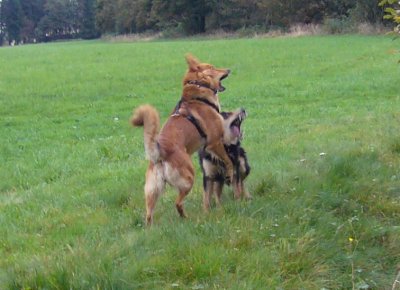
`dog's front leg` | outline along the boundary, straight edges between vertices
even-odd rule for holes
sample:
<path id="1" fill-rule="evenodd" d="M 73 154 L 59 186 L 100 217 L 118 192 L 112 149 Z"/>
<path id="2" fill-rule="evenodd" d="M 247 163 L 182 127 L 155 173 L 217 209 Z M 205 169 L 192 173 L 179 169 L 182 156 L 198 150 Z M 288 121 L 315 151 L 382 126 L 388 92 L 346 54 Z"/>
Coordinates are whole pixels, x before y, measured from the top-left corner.
<path id="1" fill-rule="evenodd" d="M 213 189 L 215 196 L 216 204 L 219 208 L 222 204 L 221 203 L 221 198 L 223 189 L 224 181 L 216 181 L 217 182 L 214 182 Z"/>
<path id="2" fill-rule="evenodd" d="M 234 198 L 236 199 L 240 199 L 242 194 L 243 189 L 242 188 L 242 184 L 240 180 L 238 181 L 236 177 L 235 175 L 235 177 L 232 185 L 234 192 Z"/>
<path id="3" fill-rule="evenodd" d="M 251 200 L 252 198 L 251 194 L 249 192 L 245 186 L 244 187 L 244 183 L 242 180 L 241 182 L 242 186 L 241 184 L 242 190 L 243 192 L 245 197 L 247 200 Z"/>
<path id="4" fill-rule="evenodd" d="M 233 164 L 226 151 L 224 146 L 222 142 L 217 142 L 219 143 L 215 143 L 207 145 L 205 149 L 209 152 L 213 153 L 215 155 L 221 160 L 223 161 L 226 168 L 226 174 L 231 184 L 234 180 L 232 179 L 234 178 L 233 169 Z"/>
<path id="5" fill-rule="evenodd" d="M 210 208 L 210 201 L 213 190 L 213 182 L 210 178 L 209 176 L 204 175 L 203 178 L 203 207 L 206 212 L 208 212 Z"/>

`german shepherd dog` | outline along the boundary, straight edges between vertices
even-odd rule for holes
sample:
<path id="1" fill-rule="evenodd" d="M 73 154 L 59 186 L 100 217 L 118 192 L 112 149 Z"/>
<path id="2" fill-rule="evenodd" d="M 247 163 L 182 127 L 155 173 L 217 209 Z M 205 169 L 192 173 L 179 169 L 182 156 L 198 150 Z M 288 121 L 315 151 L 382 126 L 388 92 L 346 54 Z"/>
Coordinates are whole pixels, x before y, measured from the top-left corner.
<path id="1" fill-rule="evenodd" d="M 147 170 L 144 190 L 146 203 L 146 221 L 148 225 L 152 225 L 155 205 L 159 197 L 164 191 L 166 182 L 178 190 L 179 194 L 175 203 L 177 211 L 181 217 L 186 217 L 183 205 L 184 199 L 193 186 L 195 170 L 190 156 L 202 147 L 223 161 L 226 167 L 226 174 L 231 181 L 233 177 L 233 164 L 226 151 L 223 143 L 224 135 L 224 118 L 219 114 L 220 106 L 218 93 L 226 90 L 220 82 L 230 74 L 230 69 L 219 69 L 210 64 L 199 62 L 194 56 L 186 55 L 188 69 L 183 79 L 183 90 L 181 99 L 163 127 L 159 130 L 160 124 L 159 115 L 156 109 L 149 105 L 142 105 L 135 110 L 131 119 L 132 126 L 144 126 L 144 142 L 146 155 L 150 162 Z"/>
<path id="2" fill-rule="evenodd" d="M 225 149 L 229 156 L 234 166 L 234 177 L 232 185 L 234 192 L 234 196 L 237 200 L 243 195 L 248 199 L 252 198 L 244 185 L 244 179 L 250 174 L 250 167 L 247 159 L 245 150 L 241 146 L 240 142 L 243 136 L 241 129 L 241 124 L 247 115 L 245 109 L 240 109 L 233 112 L 220 112 L 224 119 L 224 129 L 225 127 L 224 143 Z M 210 209 L 210 199 L 212 194 L 214 194 L 217 206 L 221 204 L 221 197 L 224 183 L 230 183 L 226 176 L 226 168 L 224 162 L 205 150 L 199 150 L 199 158 L 200 164 L 203 174 L 203 205 L 205 210 Z"/>

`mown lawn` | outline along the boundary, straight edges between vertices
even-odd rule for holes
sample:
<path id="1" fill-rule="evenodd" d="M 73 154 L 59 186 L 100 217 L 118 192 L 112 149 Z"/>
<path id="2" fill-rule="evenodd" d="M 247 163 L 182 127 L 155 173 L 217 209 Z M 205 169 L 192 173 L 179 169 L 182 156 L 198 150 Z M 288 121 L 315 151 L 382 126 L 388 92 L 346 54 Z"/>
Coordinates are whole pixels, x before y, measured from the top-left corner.
<path id="1" fill-rule="evenodd" d="M 400 259 L 400 117 L 399 54 L 394 53 L 400 42 L 381 36 L 314 36 L 295 38 L 157 41 L 153 42 L 115 43 L 88 41 L 32 45 L 0 48 L 0 289 L 392 289 Z M 189 219 L 181 220 L 174 208 L 175 192 L 169 189 L 156 206 L 155 225 L 150 230 L 144 227 L 144 178 L 147 162 L 144 157 L 142 130 L 130 128 L 128 121 L 133 108 L 143 103 L 155 105 L 164 121 L 180 97 L 182 77 L 186 68 L 183 55 L 189 51 L 203 60 L 232 70 L 231 76 L 223 82 L 228 89 L 220 95 L 223 110 L 245 107 L 249 115 L 244 124 L 245 134 L 244 144 L 253 170 L 246 183 L 254 198 L 251 202 L 233 200 L 231 189 L 225 189 L 223 208 L 215 208 L 208 214 L 203 213 L 201 205 L 201 177 L 196 155 L 197 177 L 195 188 L 185 201 Z"/>

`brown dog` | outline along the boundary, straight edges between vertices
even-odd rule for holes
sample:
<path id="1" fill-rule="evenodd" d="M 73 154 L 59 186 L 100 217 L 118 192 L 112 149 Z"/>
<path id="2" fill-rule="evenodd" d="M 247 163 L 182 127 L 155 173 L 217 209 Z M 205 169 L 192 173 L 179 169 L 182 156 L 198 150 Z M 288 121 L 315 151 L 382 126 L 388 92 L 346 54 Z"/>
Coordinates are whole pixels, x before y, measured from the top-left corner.
<path id="1" fill-rule="evenodd" d="M 233 112 L 220 112 L 224 119 L 225 134 L 224 139 L 224 145 L 227 152 L 234 165 L 234 177 L 232 185 L 234 193 L 234 197 L 238 199 L 243 195 L 248 199 L 252 198 L 244 185 L 244 181 L 250 172 L 250 168 L 245 151 L 240 143 L 243 136 L 241 129 L 241 124 L 247 115 L 245 109 L 240 109 Z M 228 183 L 226 179 L 226 173 L 225 164 L 220 160 L 205 150 L 199 150 L 199 158 L 200 164 L 203 174 L 203 205 L 205 210 L 210 209 L 210 201 L 211 195 L 215 195 L 216 204 L 221 205 L 221 197 L 224 183 Z"/>
<path id="2" fill-rule="evenodd" d="M 163 193 L 166 182 L 178 190 L 179 194 L 176 200 L 176 208 L 181 217 L 185 217 L 183 202 L 184 198 L 190 191 L 193 185 L 195 171 L 190 156 L 201 148 L 215 155 L 225 163 L 228 178 L 233 179 L 233 164 L 225 150 L 223 142 L 224 132 L 224 126 L 223 119 L 219 112 L 220 105 L 217 93 L 224 90 L 221 81 L 229 75 L 230 71 L 226 69 L 217 69 L 212 65 L 200 62 L 191 55 L 187 55 L 188 70 L 183 80 L 183 90 L 182 97 L 173 112 L 159 133 L 159 114 L 151 105 L 143 105 L 136 109 L 131 121 L 134 126 L 143 126 L 145 149 L 147 157 L 150 161 L 146 174 L 145 190 L 146 208 L 147 212 L 146 217 L 147 224 L 152 224 L 154 211 L 158 197 Z"/>

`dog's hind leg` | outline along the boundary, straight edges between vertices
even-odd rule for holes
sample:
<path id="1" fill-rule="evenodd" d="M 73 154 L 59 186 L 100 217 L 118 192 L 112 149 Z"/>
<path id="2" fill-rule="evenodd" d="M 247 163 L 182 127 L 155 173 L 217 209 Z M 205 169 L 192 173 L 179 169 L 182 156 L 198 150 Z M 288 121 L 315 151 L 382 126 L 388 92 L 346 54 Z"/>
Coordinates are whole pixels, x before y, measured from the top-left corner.
<path id="1" fill-rule="evenodd" d="M 244 179 L 245 179 L 247 175 L 242 175 L 241 178 L 240 182 L 241 184 L 242 192 L 244 196 L 247 200 L 251 200 L 252 198 L 251 194 L 249 192 L 245 186 L 244 183 Z"/>
<path id="2" fill-rule="evenodd" d="M 246 153 L 245 153 L 244 149 L 241 148 L 240 156 L 239 161 L 240 159 L 240 179 L 242 190 L 246 199 L 248 199 L 249 200 L 253 198 L 245 186 L 244 183 L 245 178 L 248 176 L 251 170 L 251 168 L 246 157 Z"/>
<path id="3" fill-rule="evenodd" d="M 248 190 L 245 188 L 244 183 L 242 183 L 243 192 L 245 197 L 247 200 L 251 200 L 252 198 L 252 197 Z"/>
<path id="4" fill-rule="evenodd" d="M 183 203 L 184 199 L 193 187 L 194 179 L 194 168 L 189 155 L 183 154 L 177 154 L 172 160 L 179 160 L 179 164 L 174 164 L 174 165 L 167 163 L 165 165 L 165 175 L 167 180 L 169 184 L 178 190 L 179 194 L 175 202 L 176 208 L 179 214 L 182 218 L 186 217 L 184 210 Z"/>
<path id="5" fill-rule="evenodd" d="M 188 194 L 192 188 L 194 181 L 194 170 L 195 169 L 191 168 L 193 170 L 186 170 L 186 175 L 182 176 L 181 181 L 178 188 L 179 192 L 179 194 L 177 198 L 175 203 L 177 211 L 182 218 L 186 218 L 187 217 L 185 213 L 183 203 L 184 199 Z"/>
<path id="6" fill-rule="evenodd" d="M 150 226 L 153 220 L 154 210 L 156 203 L 159 197 L 163 192 L 165 188 L 165 180 L 164 176 L 163 167 L 161 163 L 154 164 L 151 162 L 146 173 L 145 195 L 146 203 L 146 224 Z"/>
<path id="7" fill-rule="evenodd" d="M 203 208 L 207 213 L 210 208 L 210 199 L 213 192 L 213 184 L 214 184 L 210 177 L 204 175 L 203 178 Z"/>
<path id="8" fill-rule="evenodd" d="M 232 185 L 234 193 L 234 198 L 236 199 L 240 199 L 242 194 L 243 188 L 242 189 L 242 184 L 240 180 L 238 182 L 235 177 L 234 179 L 235 179 Z"/>
<path id="9" fill-rule="evenodd" d="M 221 199 L 223 188 L 224 183 L 220 181 L 215 181 L 213 187 L 215 196 L 216 204 L 219 208 L 221 205 Z"/>
<path id="10" fill-rule="evenodd" d="M 175 203 L 176 207 L 177 210 L 180 216 L 180 217 L 185 218 L 188 216 L 185 213 L 183 205 L 184 198 L 186 197 L 190 190 L 180 190 L 177 198 Z"/>

